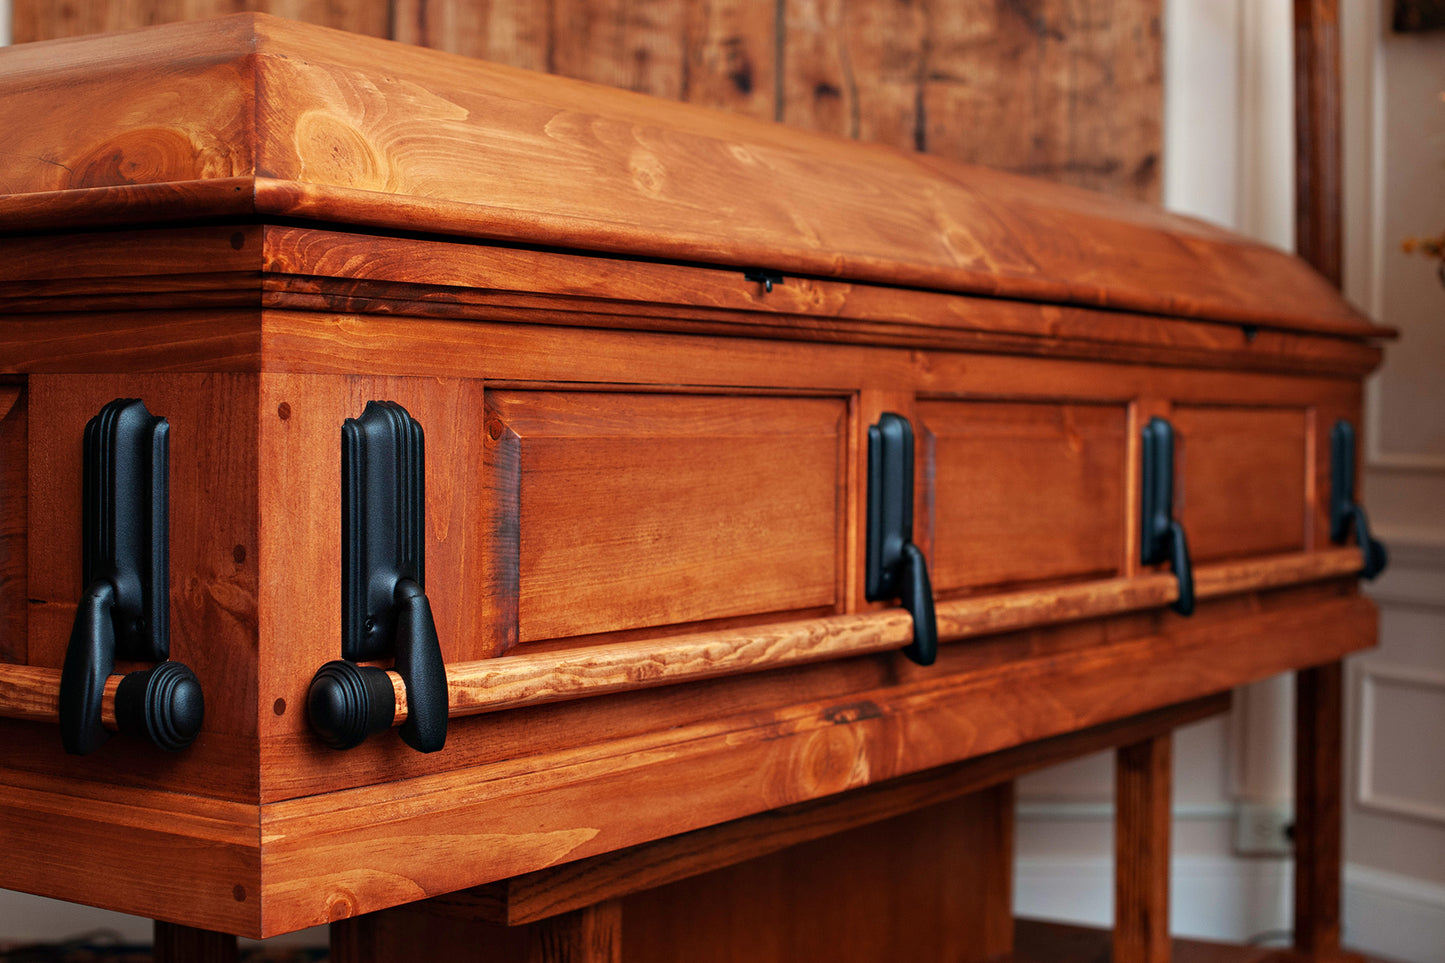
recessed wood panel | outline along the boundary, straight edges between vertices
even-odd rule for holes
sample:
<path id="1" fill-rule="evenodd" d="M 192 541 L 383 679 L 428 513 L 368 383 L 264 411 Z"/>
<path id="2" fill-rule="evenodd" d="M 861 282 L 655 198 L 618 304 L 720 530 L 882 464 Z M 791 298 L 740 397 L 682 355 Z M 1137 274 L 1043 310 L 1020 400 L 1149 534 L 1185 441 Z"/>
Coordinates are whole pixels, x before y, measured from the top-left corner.
<path id="1" fill-rule="evenodd" d="M 1298 408 L 1194 407 L 1176 406 L 1171 419 L 1176 435 L 1176 516 L 1183 522 L 1194 561 L 1296 550 L 1305 548 L 1306 506 L 1306 411 Z"/>
<path id="2" fill-rule="evenodd" d="M 836 608 L 839 601 L 846 408 L 842 399 L 635 394 L 599 392 L 494 391 L 487 394 L 488 475 L 495 502 L 491 552 L 497 628 L 508 644 L 774 612 Z"/>
<path id="3" fill-rule="evenodd" d="M 1018 402 L 982 402 L 949 400 L 920 403 L 928 475 L 932 477 L 932 583 L 937 592 L 1026 581 L 1119 574 L 1123 564 L 1127 410 L 1121 406 Z"/>

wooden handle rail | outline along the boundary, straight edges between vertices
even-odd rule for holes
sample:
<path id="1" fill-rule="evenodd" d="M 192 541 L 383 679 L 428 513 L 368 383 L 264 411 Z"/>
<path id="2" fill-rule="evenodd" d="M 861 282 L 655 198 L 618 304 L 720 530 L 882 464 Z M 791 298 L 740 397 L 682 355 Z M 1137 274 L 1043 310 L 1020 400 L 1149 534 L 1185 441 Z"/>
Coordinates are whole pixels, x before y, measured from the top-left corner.
<path id="1" fill-rule="evenodd" d="M 912 617 L 902 609 L 810 619 L 771 625 L 609 644 L 580 649 L 511 656 L 448 665 L 449 713 L 454 717 L 756 671 L 840 657 L 895 650 L 912 641 Z M 935 608 L 940 641 L 954 641 L 1025 628 L 1164 607 L 1177 599 L 1178 581 L 1171 573 L 1152 574 L 942 602 Z M 1196 597 L 1200 600 L 1356 575 L 1362 564 L 1357 546 L 1273 556 L 1199 567 L 1194 572 Z M 390 672 L 396 697 L 396 725 L 406 718 L 406 692 L 400 676 Z"/>
<path id="2" fill-rule="evenodd" d="M 809 619 L 779 624 L 602 645 L 580 649 L 511 656 L 453 664 L 447 667 L 449 712 L 453 717 L 768 669 L 841 657 L 895 650 L 912 641 L 912 617 L 902 609 Z M 1163 607 L 1175 601 L 1178 589 L 1173 574 L 1152 574 L 942 602 L 936 610 L 940 640 L 953 641 L 1031 627 Z M 1196 596 L 1204 599 L 1355 575 L 1362 565 L 1358 547 L 1343 547 L 1199 567 L 1195 572 Z M 53 723 L 58 721 L 60 669 L 0 664 L 0 716 Z M 111 675 L 105 688 L 101 722 L 107 729 L 116 730 L 115 695 L 122 675 Z M 407 719 L 406 690 L 399 674 L 390 673 L 396 696 L 395 725 Z"/>
<path id="3" fill-rule="evenodd" d="M 59 694 L 61 669 L 22 665 L 0 664 L 0 717 L 52 723 L 59 722 Z M 124 675 L 114 674 L 108 677 L 104 687 L 101 715 L 102 726 L 111 731 L 119 731 L 115 707 L 117 690 Z"/>

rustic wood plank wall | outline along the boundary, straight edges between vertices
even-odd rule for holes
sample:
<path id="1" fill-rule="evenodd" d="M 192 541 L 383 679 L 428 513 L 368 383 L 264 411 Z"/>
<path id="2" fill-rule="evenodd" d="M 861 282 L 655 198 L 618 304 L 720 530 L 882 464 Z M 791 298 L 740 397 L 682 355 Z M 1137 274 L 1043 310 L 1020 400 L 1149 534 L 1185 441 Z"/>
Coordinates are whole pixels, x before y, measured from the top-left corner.
<path id="1" fill-rule="evenodd" d="M 341 0 L 13 0 L 15 42 L 114 30 L 252 9 L 747 114 L 751 116 L 997 167 L 1147 200 L 1159 200 L 1162 98 L 1160 0 Z"/>

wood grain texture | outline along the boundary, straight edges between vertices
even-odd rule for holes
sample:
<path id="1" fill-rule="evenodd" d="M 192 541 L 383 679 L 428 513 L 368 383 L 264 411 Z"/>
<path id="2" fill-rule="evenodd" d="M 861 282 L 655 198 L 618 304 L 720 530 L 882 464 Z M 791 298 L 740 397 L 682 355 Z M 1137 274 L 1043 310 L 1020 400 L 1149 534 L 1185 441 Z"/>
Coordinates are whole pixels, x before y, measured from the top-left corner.
<path id="1" fill-rule="evenodd" d="M 1127 414 L 1126 407 L 927 400 L 918 406 L 918 425 L 929 482 L 924 489 L 931 498 L 931 582 L 937 593 L 1012 583 L 1122 575 L 1125 502 L 1123 495 Z"/>
<path id="2" fill-rule="evenodd" d="M 359 417 L 369 400 L 389 400 L 401 404 L 424 428 L 426 443 L 426 587 L 444 659 L 450 663 L 494 654 L 484 646 L 488 614 L 474 585 L 487 577 L 483 551 L 484 487 L 480 473 L 484 434 L 467 426 L 480 424 L 484 401 L 479 378 L 392 378 L 277 375 L 261 375 L 259 439 L 266 454 L 258 466 L 259 566 L 274 574 L 260 585 L 259 631 L 264 646 L 253 707 L 262 740 L 260 766 L 263 799 L 286 771 L 310 765 L 333 769 L 347 766 L 347 756 L 317 744 L 306 722 L 306 697 L 312 676 L 322 664 L 341 657 L 341 430 L 345 419 Z M 416 756 L 397 739 L 391 739 L 394 757 Z"/>
<path id="3" fill-rule="evenodd" d="M 1337 661 L 1296 672 L 1296 713 L 1295 827 L 1294 948 L 1311 959 L 1335 959 L 1341 949 L 1341 905 L 1343 773 L 1343 665 Z"/>
<path id="4" fill-rule="evenodd" d="M 744 707 L 733 719 L 707 713 L 707 689 L 681 694 L 702 713 L 693 724 L 671 725 L 649 731 L 624 737 L 606 714 L 591 716 L 601 743 L 576 744 L 521 756 L 507 748 L 512 736 L 500 719 L 470 733 L 464 720 L 452 726 L 461 752 L 474 735 L 483 735 L 496 760 L 480 766 L 271 803 L 262 814 L 268 882 L 267 933 L 279 933 L 601 853 L 1125 717 L 1253 680 L 1303 661 L 1326 660 L 1370 643 L 1375 609 L 1367 601 L 1340 597 L 1310 605 L 1249 606 L 1219 617 L 1202 612 L 1163 634 L 1010 660 L 987 668 L 973 668 L 969 647 L 946 647 L 925 678 L 894 662 L 878 688 L 763 713 Z M 542 734 L 559 724 L 534 714 L 523 731 Z M 545 790 L 548 818 L 539 824 L 534 800 Z M 372 754 L 353 751 L 343 762 L 358 765 Z M 727 686 L 735 701 L 741 690 L 734 679 Z M 774 682 L 791 690 L 796 681 L 783 677 Z M 406 755 L 385 753 L 407 766 Z"/>
<path id="5" fill-rule="evenodd" d="M 854 345 L 820 346 L 788 340 L 736 337 L 686 337 L 646 331 L 619 332 L 541 324 L 464 325 L 438 319 L 316 311 L 273 310 L 262 313 L 261 346 L 271 371 L 445 377 L 482 370 L 491 381 L 629 386 L 642 390 L 686 385 L 693 389 L 766 384 L 771 391 L 817 392 L 902 391 L 937 397 L 958 396 L 1023 400 L 1124 403 L 1141 396 L 1157 397 L 1166 390 L 1159 373 L 1142 364 L 1102 357 L 1084 361 L 949 351 L 914 352 L 894 345 L 869 349 Z M 1241 406 L 1282 407 L 1321 405 L 1358 412 L 1362 396 L 1356 380 L 1312 374 L 1283 379 L 1255 372 L 1212 368 L 1171 371 L 1166 392 L 1177 404 L 1219 404 L 1222 398 Z"/>
<path id="6" fill-rule="evenodd" d="M 1305 548 L 1309 486 L 1306 456 L 1310 452 L 1306 410 L 1283 408 L 1266 409 L 1176 406 L 1169 417 L 1175 429 L 1175 513 L 1185 527 L 1192 556 L 1197 561 L 1299 550 Z"/>
<path id="7" fill-rule="evenodd" d="M 604 901 L 542 922 L 530 929 L 527 963 L 621 963 L 624 959 L 624 916 L 622 903 L 616 901 Z"/>
<path id="8" fill-rule="evenodd" d="M 899 610 L 848 616 L 642 641 L 451 664 L 448 668 L 450 713 L 456 716 L 776 668 L 826 659 L 902 649 L 912 638 L 911 618 Z M 941 641 L 954 641 L 1027 628 L 1162 607 L 1177 597 L 1177 585 L 1172 575 L 1162 574 L 940 603 L 937 612 Z M 1196 571 L 1196 593 L 1200 600 L 1354 575 L 1360 563 L 1357 550 L 1346 548 L 1204 567 Z M 0 716 L 55 722 L 58 670 L 17 666 L 0 670 Z M 407 719 L 405 688 L 400 677 L 391 672 L 397 694 L 396 725 Z"/>
<path id="9" fill-rule="evenodd" d="M 123 295 L 100 304 L 90 303 L 87 307 L 101 314 L 43 313 L 10 315 L 0 327 L 0 370 L 33 374 L 96 373 L 139 371 L 187 373 L 215 371 L 256 372 L 261 367 L 260 318 L 257 310 L 191 310 L 182 317 L 165 310 L 129 312 L 123 309 L 129 298 Z"/>
<path id="10" fill-rule="evenodd" d="M 122 231 L 60 237 L 0 238 L 0 304 L 12 319 L 0 332 L 6 370 L 77 370 L 76 366 L 132 365 L 181 370 L 256 370 L 260 364 L 254 311 L 222 312 L 218 308 L 270 307 L 463 320 L 499 320 L 644 330 L 765 337 L 1139 361 L 1236 369 L 1302 371 L 1357 375 L 1378 364 L 1380 349 L 1364 342 L 1267 329 L 1248 339 L 1238 328 L 1085 309 L 1026 304 L 794 277 L 768 294 L 738 271 L 610 259 L 429 239 L 356 235 L 292 227 L 221 226 L 216 228 Z M 124 317 L 128 335 L 113 338 Z M 66 337 L 50 336 L 62 324 Z M 181 321 L 179 309 L 195 312 Z"/>
<path id="11" fill-rule="evenodd" d="M 239 958 L 238 943 L 234 935 L 158 921 L 154 925 L 153 956 L 156 963 L 235 963 Z"/>
<path id="12" fill-rule="evenodd" d="M 249 10 L 261 10 L 274 15 L 376 36 L 387 36 L 391 2 L 387 0 L 349 0 L 345 4 L 321 0 L 151 0 L 109 0 L 105 3 L 50 4 L 39 0 L 17 0 L 12 5 L 12 42 L 23 43 L 127 30 L 159 24 L 219 17 Z"/>
<path id="13" fill-rule="evenodd" d="M 932 806 L 1012 780 L 1030 771 L 1103 748 L 1156 735 L 1227 710 L 1228 692 L 1104 725 L 1067 734 L 816 800 L 504 880 L 490 885 L 437 898 L 417 906 L 430 914 L 484 919 L 513 925 L 543 919 L 606 899 L 614 899 L 729 866 L 795 845 Z"/>
<path id="14" fill-rule="evenodd" d="M 464 963 L 482 958 L 492 963 L 623 963 L 623 908 L 618 901 L 606 901 L 526 926 L 508 927 L 460 917 L 439 917 L 411 905 L 331 923 L 331 959 L 337 963 L 390 963 L 425 947 L 426 958 L 433 963 Z"/>
<path id="15" fill-rule="evenodd" d="M 35 667 L 22 664 L 0 664 L 0 716 L 15 719 L 55 723 L 59 717 L 59 671 L 53 668 Z"/>
<path id="16" fill-rule="evenodd" d="M 1234 326 L 1200 324 L 1085 309 L 1029 305 L 795 276 L 768 292 L 741 271 L 632 261 L 427 239 L 351 235 L 313 229 L 275 226 L 266 228 L 265 303 L 269 306 L 440 317 L 458 320 L 489 318 L 812 340 L 832 340 L 1018 352 L 1145 358 L 1162 363 L 1298 370 L 1315 365 L 1352 374 L 1378 362 L 1378 348 L 1345 339 L 1308 339 L 1280 330 L 1259 331 L 1251 339 Z M 1147 350 L 1147 354 L 1120 354 L 1124 346 Z"/>
<path id="17" fill-rule="evenodd" d="M 840 616 L 710 632 L 699 632 L 457 663 L 447 666 L 450 715 L 460 716 L 759 671 L 824 660 L 901 649 L 912 640 L 912 620 L 905 611 L 895 609 L 875 613 Z M 1177 580 L 1170 574 L 1149 575 L 941 602 L 935 606 L 940 642 L 953 642 L 1016 630 L 1162 607 L 1177 598 Z M 1260 590 L 1353 576 L 1361 565 L 1358 551 L 1349 548 L 1201 567 L 1196 573 L 1196 595 L 1201 601 Z M 394 720 L 397 725 L 407 718 L 405 699 L 399 700 Z M 392 673 L 397 690 L 404 692 L 400 677 Z"/>
<path id="18" fill-rule="evenodd" d="M 139 186 L 250 178 L 252 212 L 405 230 L 424 224 L 431 231 L 739 267 L 763 263 L 782 272 L 1265 325 L 1296 325 L 1366 337 L 1370 326 L 1322 279 L 1290 257 L 1187 219 L 1057 185 L 1042 189 L 1035 181 L 632 94 L 252 14 L 194 25 L 165 25 L 139 35 L 16 46 L 0 55 L 6 117 L 46 116 L 45 125 L 6 123 L 0 149 L 32 160 L 9 173 L 0 212 L 35 220 L 45 199 L 74 219 L 93 189 L 120 189 L 99 216 L 123 217 Z M 189 191 L 172 197 L 172 217 L 195 218 L 236 210 L 237 198 Z M 88 62 L 87 73 L 66 91 L 66 110 L 51 110 L 52 88 L 76 61 Z M 83 108 L 112 118 L 101 130 L 72 114 Z M 171 68 L 155 68 L 161 49 L 174 52 Z"/>
<path id="19" fill-rule="evenodd" d="M 1314 267 L 1337 288 L 1342 285 L 1342 231 L 1343 167 L 1339 17 L 1338 0 L 1293 0 L 1294 35 L 1296 216 L 1295 243 L 1301 258 Z"/>
<path id="20" fill-rule="evenodd" d="M 14 39 L 23 42 L 214 16 L 245 8 L 379 36 L 437 49 L 902 148 L 1008 169 L 1150 201 L 1159 200 L 1162 96 L 1158 0 L 1134 0 L 1086 17 L 1062 1 L 1022 7 L 1000 1 L 962 6 L 936 3 L 743 0 L 688 0 L 640 7 L 615 0 L 567 0 L 546 4 L 507 0 L 466 3 L 459 0 L 372 0 L 340 6 L 292 0 L 135 0 L 102 6 L 53 8 L 34 0 L 17 0 Z"/>
<path id="21" fill-rule="evenodd" d="M 28 588 L 27 584 L 28 490 L 27 396 L 23 385 L 0 383 L 0 663 L 26 663 L 28 648 L 27 613 Z"/>
<path id="22" fill-rule="evenodd" d="M 1166 733 L 1119 748 L 1116 754 L 1115 881 L 1115 921 L 1112 958 L 1115 963 L 1170 963 L 1169 892 L 1172 803 L 1172 736 Z"/>
<path id="23" fill-rule="evenodd" d="M 257 806 L 204 798 L 200 795 L 108 786 L 99 782 L 38 775 L 9 768 L 0 791 L 0 842 L 5 843 L 4 885 L 43 896 L 101 906 L 183 925 L 259 935 L 261 884 Z"/>
<path id="24" fill-rule="evenodd" d="M 843 399 L 591 392 L 492 391 L 486 400 L 487 463 L 505 466 L 488 479 L 498 509 L 490 527 L 508 547 L 494 569 L 518 594 L 502 606 L 517 613 L 507 639 L 525 642 L 771 612 L 839 609 L 843 536 L 847 407 Z"/>
<path id="25" fill-rule="evenodd" d="M 825 940 L 872 945 L 835 879 L 870 865 L 889 878 L 943 870 L 914 836 L 891 848 L 888 806 L 931 799 L 1109 733 L 1159 742 L 1129 721 L 1275 672 L 1328 663 L 1373 642 L 1375 608 L 1354 587 L 1355 549 L 1319 550 L 1325 454 L 1317 436 L 1337 417 L 1355 417 L 1380 335 L 1304 265 L 1196 222 L 951 161 L 759 122 L 799 56 L 819 64 L 817 125 L 930 147 L 989 111 L 1057 116 L 1065 89 L 1158 89 L 1083 39 L 1067 57 L 1057 34 L 1092 30 L 1126 46 L 1144 0 L 1083 25 L 1060 3 L 994 5 L 970 74 L 952 30 L 970 11 L 927 3 L 771 4 L 783 18 L 757 18 L 747 0 L 663 6 L 556 0 L 508 35 L 500 6 L 406 0 L 410 29 L 436 36 L 486 27 L 488 44 L 671 98 L 728 100 L 744 117 L 251 15 L 103 40 L 24 44 L 0 53 L 0 213 L 0 396 L 26 427 L 0 411 L 0 455 L 24 454 L 24 650 L 0 689 L 22 718 L 1 718 L 0 842 L 24 854 L 0 870 L 0 883 L 162 916 L 182 925 L 267 935 L 524 875 L 568 905 L 522 936 L 522 959 L 604 958 L 684 926 L 666 909 L 655 932 L 631 930 L 617 868 L 678 888 L 687 867 L 757 884 L 722 886 L 717 913 L 773 918 L 787 839 L 816 853 L 800 867 Z M 87 418 L 113 396 L 139 396 L 172 421 L 173 650 L 200 673 L 211 713 L 194 749 L 166 758 L 120 739 L 82 761 L 55 753 L 53 688 L 78 593 L 78 436 Z M 427 426 L 429 595 L 463 707 L 442 753 L 419 756 L 386 731 L 346 754 L 323 749 L 305 722 L 307 681 L 339 648 L 339 424 L 373 397 L 401 401 Z M 902 612 L 860 598 L 865 426 L 885 409 L 936 430 L 918 505 L 921 537 L 944 587 L 942 653 L 926 670 L 892 653 L 912 632 Z M 1184 514 L 1198 543 L 1200 611 L 1189 621 L 1164 612 L 1174 581 L 1135 562 L 1138 420 L 1156 412 L 1181 418 Z M 984 914 L 988 955 L 1007 953 L 1007 805 L 962 830 L 930 815 L 938 839 L 982 833 L 960 862 L 981 869 L 930 887 L 915 916 Z M 1151 754 L 1135 894 L 1120 904 L 1158 908 L 1159 752 Z M 848 34 L 842 44 L 790 45 L 789 11 L 805 9 Z M 991 63 L 1034 66 L 1007 96 L 974 103 Z M 858 866 L 840 868 L 820 825 L 869 838 Z M 734 821 L 797 805 L 765 839 L 742 840 Z M 117 864 L 118 893 L 67 869 L 83 859 Z M 1332 860 L 1328 793 L 1320 790 L 1313 858 Z M 1019 140 L 1035 163 L 1070 166 L 1071 146 Z M 1333 879 L 1304 859 L 1326 936 Z M 1029 493 L 1045 506 L 1017 529 L 990 528 L 971 513 L 1027 515 Z M 1133 142 L 1080 133 L 1072 146 L 1132 156 Z M 898 779 L 854 808 L 822 814 L 825 801 Z M 393 924 L 343 924 L 352 953 Z M 742 272 L 759 264 L 787 275 L 770 293 Z M 1147 160 L 1073 175 L 1150 176 Z M 748 944 L 776 954 L 787 920 Z M 1322 785 L 1331 764 L 1320 749 L 1302 769 Z M 0 539 L 19 515 L 0 491 Z M 391 940 L 436 934 L 390 927 Z M 1157 958 L 1159 930 L 1139 927 Z"/>
<path id="26" fill-rule="evenodd" d="M 7 746 L 7 765 L 134 786 L 193 788 L 236 801 L 255 800 L 257 629 L 257 518 L 255 506 L 257 376 L 244 374 L 36 375 L 27 379 L 30 408 L 28 665 L 58 672 L 63 662 L 81 589 L 83 436 L 86 422 L 114 398 L 138 398 L 169 424 L 170 628 L 170 656 L 195 671 L 205 696 L 205 725 L 196 742 L 179 759 L 158 752 L 142 740 L 116 738 L 85 759 L 56 752 L 58 733 L 53 729 L 15 730 Z M 141 667 L 120 663 L 118 672 Z"/>
<path id="27" fill-rule="evenodd" d="M 404 43 L 441 50 L 534 71 L 551 72 L 554 17 L 552 4 L 523 3 L 512 0 L 391 0 L 393 22 L 391 38 Z"/>
<path id="28" fill-rule="evenodd" d="M 1086 12 L 1066 2 L 909 3 L 904 0 L 790 0 L 785 5 L 783 120 L 787 123 L 1156 202 L 1159 198 L 1162 103 L 1162 48 L 1158 2 L 1119 3 Z"/>
<path id="29" fill-rule="evenodd" d="M 857 962 L 886 959 L 985 961 L 1011 948 L 1009 866 L 1012 856 L 1012 785 L 1005 784 L 888 820 L 848 830 L 723 869 L 625 897 L 624 957 L 643 963 L 662 963 L 680 958 L 706 963 L 752 960 L 779 963 L 810 958 Z"/>

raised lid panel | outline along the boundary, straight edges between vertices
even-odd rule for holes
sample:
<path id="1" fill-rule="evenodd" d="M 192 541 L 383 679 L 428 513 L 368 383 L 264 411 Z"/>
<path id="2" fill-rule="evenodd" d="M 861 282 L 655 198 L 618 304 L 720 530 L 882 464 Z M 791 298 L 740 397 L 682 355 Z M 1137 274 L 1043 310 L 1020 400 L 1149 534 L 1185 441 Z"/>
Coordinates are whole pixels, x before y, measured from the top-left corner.
<path id="1" fill-rule="evenodd" d="M 939 593 L 991 585 L 1087 576 L 1112 576 L 1123 572 L 1127 410 L 1123 405 L 937 400 L 918 405 L 932 487 L 932 583 Z"/>
<path id="2" fill-rule="evenodd" d="M 1194 562 L 1304 549 L 1307 514 L 1307 411 L 1303 408 L 1175 406 L 1171 418 L 1176 434 L 1176 514 L 1184 525 Z"/>
<path id="3" fill-rule="evenodd" d="M 491 547 L 496 630 L 505 644 L 575 636 L 767 613 L 838 608 L 840 601 L 847 409 L 843 399 L 599 392 L 502 390 L 487 392 L 488 482 L 494 501 Z"/>
<path id="4" fill-rule="evenodd" d="M 52 230 L 56 225 L 157 223 L 251 214 L 483 238 L 738 267 L 764 266 L 784 273 L 1370 337 L 1382 335 L 1302 261 L 1195 220 L 1075 189 L 591 85 L 254 14 L 219 21 L 161 26 L 139 34 L 20 46 L 0 52 L 0 152 L 12 159 L 0 188 L 0 217 L 11 230 Z"/>

